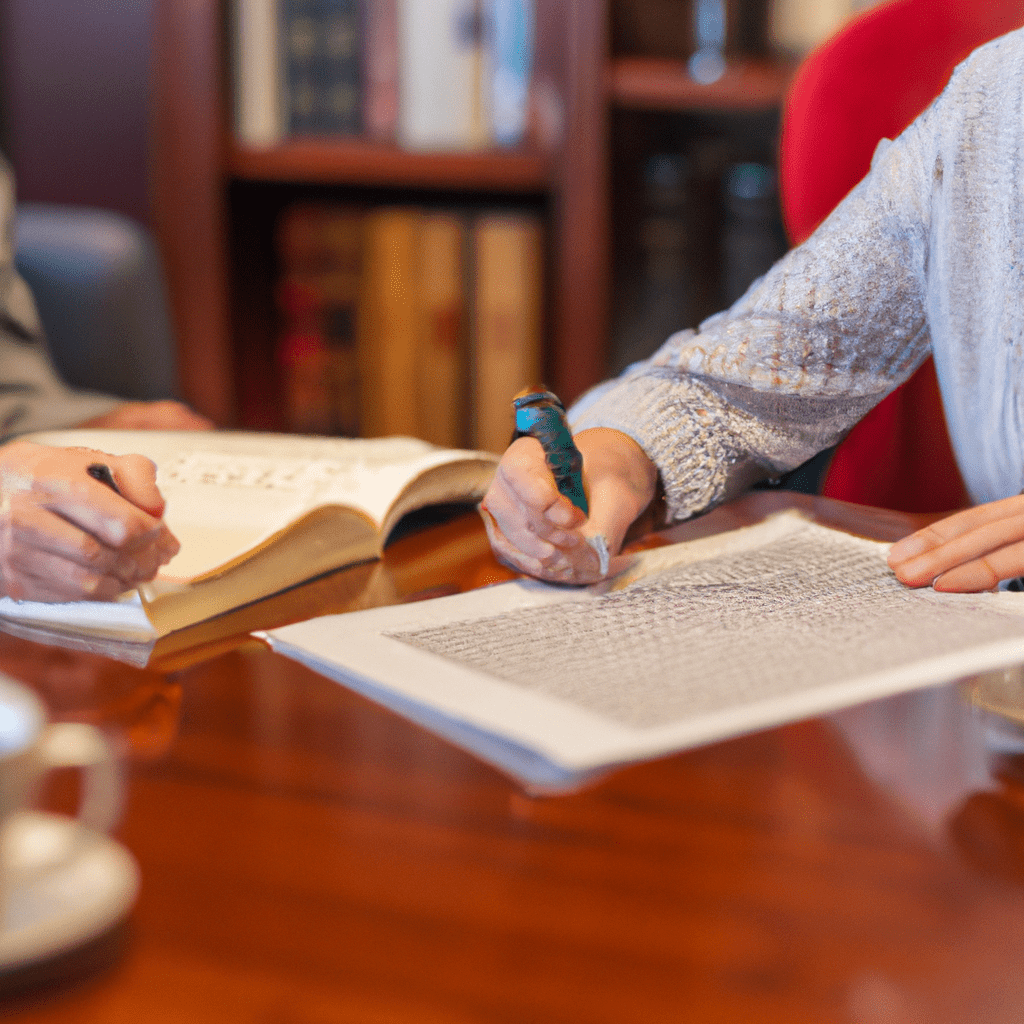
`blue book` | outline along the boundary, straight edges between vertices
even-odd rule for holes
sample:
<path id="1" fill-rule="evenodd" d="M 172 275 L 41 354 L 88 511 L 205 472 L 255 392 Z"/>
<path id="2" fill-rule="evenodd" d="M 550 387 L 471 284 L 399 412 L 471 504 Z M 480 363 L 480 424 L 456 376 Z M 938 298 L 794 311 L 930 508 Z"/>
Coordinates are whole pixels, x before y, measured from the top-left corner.
<path id="1" fill-rule="evenodd" d="M 517 145 L 523 140 L 527 126 L 534 45 L 534 15 L 533 0 L 485 0 L 489 77 L 488 103 L 491 123 L 491 135 L 495 144 L 508 147 Z"/>
<path id="2" fill-rule="evenodd" d="M 283 7 L 284 19 L 282 37 L 285 54 L 286 126 L 289 135 L 354 135 L 362 131 L 361 30 L 359 0 L 285 0 Z"/>

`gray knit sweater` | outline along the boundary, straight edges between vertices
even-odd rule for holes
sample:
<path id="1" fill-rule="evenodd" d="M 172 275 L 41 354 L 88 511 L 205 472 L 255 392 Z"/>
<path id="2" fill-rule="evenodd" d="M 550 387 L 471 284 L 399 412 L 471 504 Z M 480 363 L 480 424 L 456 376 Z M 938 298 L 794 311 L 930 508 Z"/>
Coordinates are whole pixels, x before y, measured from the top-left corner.
<path id="1" fill-rule="evenodd" d="M 979 503 L 1018 493 L 1024 485 L 1024 405 L 1020 396 L 1024 345 L 1024 36 L 1021 29 L 982 47 L 958 68 L 944 92 L 896 141 L 879 144 L 870 172 L 807 242 L 790 252 L 732 308 L 670 338 L 653 357 L 586 395 L 569 413 L 575 431 L 596 426 L 614 427 L 636 439 L 660 469 L 671 518 L 684 518 L 711 507 L 762 477 L 791 469 L 834 442 L 933 352 L 955 454 L 972 498 Z"/>

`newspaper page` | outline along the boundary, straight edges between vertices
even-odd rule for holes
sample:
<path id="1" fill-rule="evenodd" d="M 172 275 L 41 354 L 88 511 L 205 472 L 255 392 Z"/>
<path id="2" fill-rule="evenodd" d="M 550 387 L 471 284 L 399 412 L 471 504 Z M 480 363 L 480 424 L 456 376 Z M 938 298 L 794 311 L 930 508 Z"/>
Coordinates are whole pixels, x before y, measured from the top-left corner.
<path id="1" fill-rule="evenodd" d="M 548 782 L 613 763 L 651 756 L 887 695 L 1024 661 L 1024 594 L 953 595 L 902 587 L 885 563 L 887 546 L 821 527 L 790 512 L 744 530 L 651 551 L 616 585 L 579 590 L 518 583 L 421 604 L 299 624 L 269 634 L 276 647 L 344 682 L 368 682 L 378 700 L 385 694 L 433 713 L 418 719 L 449 735 L 455 723 L 481 732 L 506 748 L 488 751 L 477 737 L 476 751 L 521 778 L 539 769 L 535 759 L 551 763 Z M 528 768 L 515 761 L 525 750 L 533 760 Z"/>

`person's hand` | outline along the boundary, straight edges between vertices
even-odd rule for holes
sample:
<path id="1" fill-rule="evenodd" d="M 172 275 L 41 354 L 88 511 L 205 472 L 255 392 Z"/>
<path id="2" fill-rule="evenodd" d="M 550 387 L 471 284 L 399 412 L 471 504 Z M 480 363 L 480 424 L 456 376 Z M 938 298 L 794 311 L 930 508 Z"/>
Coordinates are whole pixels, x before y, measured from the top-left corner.
<path id="1" fill-rule="evenodd" d="M 162 521 L 164 502 L 155 482 L 156 469 L 150 460 L 138 455 L 112 456 L 84 448 L 56 448 L 16 440 L 0 448 L 0 591 L 13 598 L 41 601 L 108 600 L 148 580 L 178 551 L 179 544 Z M 89 465 L 105 463 L 111 470 L 120 495 L 88 474 Z"/>
<path id="2" fill-rule="evenodd" d="M 603 534 L 611 555 L 618 553 L 628 529 L 655 497 L 657 469 L 636 442 L 626 435 L 611 429 L 597 428 L 580 432 L 574 439 L 583 457 L 583 476 L 590 509 L 589 519 L 558 491 L 539 442 L 530 436 L 517 439 L 503 455 L 491 485 L 480 506 L 494 553 L 503 563 L 518 571 L 554 582 L 585 584 L 601 579 L 599 557 L 586 538 Z"/>
<path id="3" fill-rule="evenodd" d="M 994 589 L 1000 581 L 1024 575 L 1024 495 L 972 507 L 945 518 L 893 544 L 887 560 L 899 580 L 910 587 L 933 586 L 937 591 L 956 592 L 976 592 Z"/>
<path id="4" fill-rule="evenodd" d="M 106 413 L 79 424 L 80 427 L 137 430 L 172 430 L 195 431 L 210 430 L 215 427 L 211 421 L 182 403 L 172 400 L 124 402 Z"/>

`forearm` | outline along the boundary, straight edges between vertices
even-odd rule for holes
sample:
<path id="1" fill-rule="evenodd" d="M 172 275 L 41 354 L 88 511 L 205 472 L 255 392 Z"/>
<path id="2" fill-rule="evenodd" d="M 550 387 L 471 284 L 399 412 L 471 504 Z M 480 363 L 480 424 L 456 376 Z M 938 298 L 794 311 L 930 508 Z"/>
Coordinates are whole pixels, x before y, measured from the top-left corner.
<path id="1" fill-rule="evenodd" d="M 0 156 L 0 442 L 15 435 L 41 429 L 69 426 L 108 412 L 117 404 L 117 399 L 109 396 L 72 390 L 59 380 L 45 346 L 42 329 L 31 293 L 14 266 L 14 194 L 13 181 L 6 163 Z"/>
<path id="2" fill-rule="evenodd" d="M 0 332 L 0 442 L 31 431 L 71 426 L 111 411 L 120 401 L 112 396 L 73 390 L 58 379 L 41 344 L 16 341 Z"/>
<path id="3" fill-rule="evenodd" d="M 569 410 L 574 431 L 597 427 L 614 428 L 632 437 L 659 468 L 671 518 L 687 518 L 731 496 L 761 478 L 790 470 L 840 439 L 858 419 L 914 371 L 927 354 L 929 343 L 925 314 L 928 214 L 921 198 L 927 156 L 918 129 L 884 152 L 878 167 L 807 243 L 789 254 L 729 310 L 704 322 L 699 329 L 674 334 L 653 356 Z"/>

